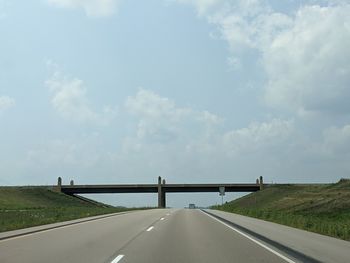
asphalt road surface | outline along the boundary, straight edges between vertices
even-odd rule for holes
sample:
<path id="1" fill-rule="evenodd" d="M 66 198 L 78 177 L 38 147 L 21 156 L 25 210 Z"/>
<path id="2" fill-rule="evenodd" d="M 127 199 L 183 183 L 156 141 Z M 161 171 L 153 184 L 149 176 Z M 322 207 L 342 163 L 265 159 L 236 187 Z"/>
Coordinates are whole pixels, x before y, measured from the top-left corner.
<path id="1" fill-rule="evenodd" d="M 219 220 L 199 210 L 187 209 L 176 210 L 172 209 L 154 209 L 123 214 L 96 220 L 6 239 L 0 241 L 0 263 L 7 263 L 13 262 L 54 263 L 70 262 L 79 263 L 110 263 L 143 262 L 162 263 L 173 262 L 182 263 L 189 262 L 193 263 L 198 262 L 266 262 L 270 263 L 279 262 L 300 262 L 275 248 L 250 236 Z"/>

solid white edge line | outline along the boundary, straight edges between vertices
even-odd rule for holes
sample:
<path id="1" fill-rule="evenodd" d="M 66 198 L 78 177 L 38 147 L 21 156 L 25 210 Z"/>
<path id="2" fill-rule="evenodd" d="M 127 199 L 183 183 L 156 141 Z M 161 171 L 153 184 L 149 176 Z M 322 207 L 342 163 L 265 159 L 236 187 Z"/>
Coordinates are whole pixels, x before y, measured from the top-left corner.
<path id="1" fill-rule="evenodd" d="M 286 261 L 286 262 L 291 263 L 296 263 L 296 262 L 286 257 L 278 252 L 274 250 L 257 240 L 239 230 L 226 223 L 221 221 L 215 217 L 201 210 L 201 212 L 205 214 L 213 219 L 238 233 L 243 236 L 257 244 L 262 247 L 274 254 Z"/>
<path id="2" fill-rule="evenodd" d="M 90 220 L 86 220 L 81 222 L 59 226 L 47 229 L 45 229 L 30 233 L 24 233 L 21 235 L 10 237 L 0 240 L 0 243 L 14 240 L 22 238 L 28 237 L 39 234 L 47 232 L 55 231 L 60 230 L 65 228 L 74 227 L 78 225 L 82 225 L 92 223 L 101 220 L 107 220 L 115 216 L 120 216 L 128 214 L 128 212 L 122 212 L 120 213 L 116 213 L 115 215 L 107 216 L 100 218 Z M 63 222 L 56 222 L 59 223 L 65 223 Z M 46 226 L 44 225 L 39 225 L 42 226 Z M 57 223 L 52 223 L 55 224 Z"/>
<path id="3" fill-rule="evenodd" d="M 154 229 L 154 226 L 152 226 L 150 227 L 146 230 L 148 232 Z"/>
<path id="4" fill-rule="evenodd" d="M 110 263 L 116 263 L 120 261 L 124 256 L 125 255 L 119 255 Z"/>

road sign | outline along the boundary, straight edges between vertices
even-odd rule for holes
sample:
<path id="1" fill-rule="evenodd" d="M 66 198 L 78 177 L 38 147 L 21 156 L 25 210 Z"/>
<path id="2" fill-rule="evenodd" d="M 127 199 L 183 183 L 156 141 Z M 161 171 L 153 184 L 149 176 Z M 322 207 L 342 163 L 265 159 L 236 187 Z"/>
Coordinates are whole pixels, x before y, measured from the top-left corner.
<path id="1" fill-rule="evenodd" d="M 225 187 L 219 187 L 220 196 L 224 196 L 225 194 Z"/>

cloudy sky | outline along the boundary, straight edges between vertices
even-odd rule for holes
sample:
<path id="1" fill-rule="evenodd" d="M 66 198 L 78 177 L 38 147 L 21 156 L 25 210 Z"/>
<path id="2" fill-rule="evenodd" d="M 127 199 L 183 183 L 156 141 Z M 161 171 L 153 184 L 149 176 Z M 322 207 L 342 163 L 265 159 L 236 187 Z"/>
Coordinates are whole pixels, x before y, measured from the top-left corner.
<path id="1" fill-rule="evenodd" d="M 252 182 L 261 174 L 269 183 L 334 182 L 350 174 L 350 0 L 152 0 L 148 1 L 126 0 L 0 0 L 0 185 L 54 184 L 60 175 L 67 184 L 71 178 L 78 184 L 101 183 L 155 183 L 159 175 L 171 183 Z M 217 194 L 171 194 L 168 199 L 168 205 L 183 206 L 191 202 L 201 205 L 209 205 L 222 201 Z M 105 195 L 97 198 L 116 204 L 127 205 L 156 205 L 156 195 Z M 230 194 L 225 199 L 234 198 L 238 194 Z"/>

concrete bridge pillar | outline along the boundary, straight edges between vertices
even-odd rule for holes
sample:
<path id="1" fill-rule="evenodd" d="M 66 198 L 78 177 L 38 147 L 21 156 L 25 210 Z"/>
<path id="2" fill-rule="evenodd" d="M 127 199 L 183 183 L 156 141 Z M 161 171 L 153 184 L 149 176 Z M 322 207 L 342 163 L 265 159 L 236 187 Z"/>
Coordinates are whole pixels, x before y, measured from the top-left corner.
<path id="1" fill-rule="evenodd" d="M 260 190 L 263 190 L 264 189 L 263 178 L 264 177 L 260 176 Z"/>
<path id="2" fill-rule="evenodd" d="M 162 183 L 160 175 L 158 178 L 158 208 L 162 208 Z"/>
<path id="3" fill-rule="evenodd" d="M 163 187 L 162 190 L 162 197 L 161 195 L 162 205 L 161 203 L 162 207 L 162 208 L 166 208 L 166 193 Z M 165 178 L 164 180 L 163 178 L 162 184 L 164 187 L 166 183 Z"/>
<path id="4" fill-rule="evenodd" d="M 56 191 L 61 192 L 62 188 L 62 179 L 63 178 L 59 177 L 58 178 L 57 184 Z"/>

